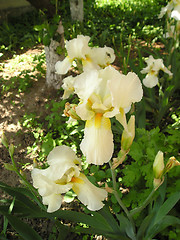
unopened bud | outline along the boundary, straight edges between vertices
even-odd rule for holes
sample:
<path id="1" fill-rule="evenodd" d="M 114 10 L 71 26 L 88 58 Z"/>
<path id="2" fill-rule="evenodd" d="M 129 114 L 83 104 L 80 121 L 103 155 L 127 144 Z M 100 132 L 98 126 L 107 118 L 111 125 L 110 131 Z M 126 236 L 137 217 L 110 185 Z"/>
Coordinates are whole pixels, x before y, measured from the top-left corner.
<path id="1" fill-rule="evenodd" d="M 165 167 L 165 172 L 167 172 L 171 169 L 176 166 L 180 166 L 180 162 L 175 159 L 177 158 L 173 157 L 170 157 Z"/>
<path id="2" fill-rule="evenodd" d="M 153 170 L 155 178 L 156 179 L 160 179 L 164 171 L 164 161 L 163 152 L 159 151 L 156 156 L 153 164 Z"/>
<path id="3" fill-rule="evenodd" d="M 73 119 L 80 120 L 81 118 L 77 115 L 76 110 L 77 109 L 75 109 L 77 105 L 75 104 L 70 104 L 68 101 L 65 105 L 65 107 L 64 114 L 68 117 L 72 117 Z"/>
<path id="4" fill-rule="evenodd" d="M 132 115 L 127 125 L 127 129 L 124 129 L 123 132 L 121 140 L 121 148 L 125 150 L 128 150 L 132 144 L 133 141 L 135 136 L 135 117 L 136 116 Z"/>
<path id="5" fill-rule="evenodd" d="M 12 144 L 10 144 L 9 148 L 9 152 L 11 159 L 13 157 L 14 151 L 14 145 Z"/>
<path id="6" fill-rule="evenodd" d="M 15 171 L 15 169 L 13 165 L 8 163 L 4 163 L 4 167 L 8 170 L 13 171 Z"/>
<path id="7" fill-rule="evenodd" d="M 6 136 L 3 131 L 1 138 L 1 141 L 3 145 L 7 148 L 8 148 L 8 141 Z"/>

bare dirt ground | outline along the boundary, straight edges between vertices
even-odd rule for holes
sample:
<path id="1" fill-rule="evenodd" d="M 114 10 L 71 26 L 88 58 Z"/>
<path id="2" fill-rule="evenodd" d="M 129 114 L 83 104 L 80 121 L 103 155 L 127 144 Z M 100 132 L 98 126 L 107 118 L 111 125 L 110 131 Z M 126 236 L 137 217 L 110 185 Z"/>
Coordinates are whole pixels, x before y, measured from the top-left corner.
<path id="1" fill-rule="evenodd" d="M 20 123 L 25 113 L 35 113 L 39 116 L 44 116 L 47 114 L 46 110 L 44 106 L 48 99 L 52 99 L 56 98 L 56 91 L 52 89 L 47 88 L 45 81 L 45 76 L 40 77 L 38 80 L 35 77 L 31 89 L 30 87 L 26 93 L 18 93 L 18 89 L 12 89 L 7 93 L 0 95 L 0 135 L 4 132 L 9 142 L 10 143 L 14 144 L 15 148 L 14 158 L 17 163 L 17 166 L 20 167 L 26 163 L 30 163 L 29 167 L 25 171 L 28 179 L 30 180 L 30 170 L 32 169 L 33 157 L 27 154 L 27 146 L 31 146 L 34 141 L 32 134 L 29 134 L 26 129 L 24 129 Z M 19 75 L 23 70 L 32 70 L 33 66 L 31 61 L 34 56 L 41 54 L 43 50 L 42 46 L 35 49 L 29 50 L 25 53 L 7 60 L 4 60 L 1 64 L 2 70 L 0 73 L 0 78 L 8 80 Z M 7 170 L 4 166 L 4 163 L 12 163 L 7 149 L 0 143 L 0 181 L 1 181 L 11 186 L 19 186 L 20 182 L 18 176 L 12 171 Z M 47 233 L 51 231 L 51 226 L 50 222 L 46 221 L 42 221 L 38 220 L 38 225 L 37 222 L 30 222 L 28 223 L 36 225 L 36 230 L 41 233 L 44 239 L 46 239 Z M 11 228 L 7 231 L 9 232 L 8 239 L 17 239 Z M 3 218 L 0 218 L 0 233 L 3 227 Z M 0 191 L 2 198 L 7 196 L 2 192 Z M 25 58 L 26 61 L 20 60 Z"/>
<path id="2" fill-rule="evenodd" d="M 25 93 L 18 93 L 18 89 L 12 89 L 7 93 L 1 96 L 0 103 L 0 133 L 4 132 L 9 142 L 15 144 L 15 152 L 14 157 L 17 162 L 23 162 L 28 161 L 32 162 L 31 157 L 26 155 L 26 150 L 27 146 L 33 143 L 33 139 L 21 126 L 20 122 L 25 113 L 37 112 L 37 114 L 43 114 L 44 108 L 44 104 L 47 100 L 49 93 L 46 88 L 45 82 L 45 78 L 41 78 L 33 81 L 33 86 Z M 21 62 L 18 64 L 16 63 L 17 59 L 13 58 L 4 62 L 3 71 L 0 75 L 0 78 L 7 78 L 7 82 L 8 80 L 7 76 L 10 78 L 18 76 L 19 73 L 24 70 L 32 70 L 32 66 L 30 62 L 27 61 Z M 1 143 L 0 148 L 0 170 L 1 168 L 0 180 L 5 182 L 8 184 L 18 185 L 18 177 L 12 172 L 10 172 L 4 168 L 4 163 L 12 163 L 7 150 Z M 43 49 L 39 47 L 39 49 L 30 50 L 20 56 L 23 58 L 23 55 L 30 56 L 34 56 L 41 53 Z M 14 64 L 15 68 L 12 68 Z"/>

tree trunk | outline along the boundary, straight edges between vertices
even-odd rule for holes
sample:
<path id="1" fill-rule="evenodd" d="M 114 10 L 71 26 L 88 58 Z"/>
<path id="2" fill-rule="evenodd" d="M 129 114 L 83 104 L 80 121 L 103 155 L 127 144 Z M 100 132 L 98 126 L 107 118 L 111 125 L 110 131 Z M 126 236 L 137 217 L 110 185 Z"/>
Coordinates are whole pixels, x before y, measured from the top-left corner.
<path id="1" fill-rule="evenodd" d="M 57 61 L 62 61 L 64 58 L 64 54 L 59 55 L 56 53 L 56 49 L 59 45 L 63 50 L 64 46 L 64 29 L 62 23 L 61 21 L 57 30 L 61 37 L 60 43 L 52 39 L 49 46 L 45 46 L 46 64 L 47 68 L 46 73 L 46 85 L 47 83 L 48 87 L 52 87 L 56 89 L 59 89 L 62 84 L 62 82 L 63 76 L 55 73 L 55 65 Z M 52 3 L 51 5 L 51 0 L 27 0 L 33 6 L 37 9 L 42 9 L 40 10 L 46 9 L 48 9 L 47 10 L 46 14 L 48 18 L 52 18 L 55 14 L 56 12 L 55 7 Z M 57 0 L 60 2 L 63 0 Z"/>
<path id="2" fill-rule="evenodd" d="M 70 2 L 70 7 L 71 17 L 72 21 L 78 21 L 83 22 L 84 14 L 83 4 L 83 0 L 69 0 Z"/>
<path id="3" fill-rule="evenodd" d="M 64 29 L 61 21 L 60 23 L 57 32 L 59 33 L 61 37 L 61 41 L 59 42 L 56 41 L 52 39 L 49 46 L 45 46 L 46 64 L 47 68 L 46 75 L 46 82 L 49 87 L 54 87 L 52 88 L 58 89 L 61 87 L 62 83 L 63 75 L 57 74 L 56 75 L 55 69 L 55 65 L 57 61 L 62 61 L 64 58 L 64 54 L 59 55 L 56 53 L 56 49 L 59 45 L 62 48 L 64 48 Z"/>

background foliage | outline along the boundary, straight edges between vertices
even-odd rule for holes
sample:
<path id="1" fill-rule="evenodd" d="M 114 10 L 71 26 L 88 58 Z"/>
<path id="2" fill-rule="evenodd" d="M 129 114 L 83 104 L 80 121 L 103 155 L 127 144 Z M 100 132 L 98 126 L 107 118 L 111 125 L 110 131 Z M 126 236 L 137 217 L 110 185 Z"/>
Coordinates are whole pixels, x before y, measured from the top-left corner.
<path id="1" fill-rule="evenodd" d="M 152 189 L 152 166 L 156 153 L 160 150 L 165 152 L 165 162 L 169 157 L 174 156 L 178 159 L 179 155 L 180 138 L 179 137 L 180 112 L 178 100 L 178 78 L 179 74 L 178 63 L 180 63 L 180 57 L 179 53 L 171 59 L 167 58 L 169 43 L 163 47 L 164 53 L 157 43 L 162 43 L 163 35 L 163 30 L 165 27 L 165 18 L 157 19 L 161 8 L 167 4 L 167 1 L 159 0 L 134 0 L 129 1 L 97 0 L 84 0 L 84 23 L 70 21 L 69 1 L 63 0 L 61 6 L 61 17 L 65 31 L 65 39 L 71 39 L 75 37 L 79 34 L 89 35 L 91 38 L 91 45 L 103 46 L 106 45 L 115 48 L 117 57 L 116 64 L 120 69 L 124 73 L 130 69 L 136 72 L 142 81 L 143 77 L 140 71 L 145 65 L 143 59 L 153 53 L 163 57 L 167 64 L 172 64 L 175 58 L 177 63 L 172 66 L 176 75 L 172 82 L 163 87 L 166 90 L 168 86 L 177 86 L 167 97 L 161 98 L 158 89 L 150 91 L 146 90 L 146 102 L 136 106 L 137 120 L 137 126 L 136 137 L 125 163 L 115 171 L 119 181 L 118 184 L 119 194 L 128 208 L 135 207 L 144 201 Z M 50 151 L 57 145 L 65 144 L 71 147 L 80 154 L 79 145 L 83 136 L 84 123 L 80 121 L 74 123 L 66 124 L 67 118 L 62 115 L 66 100 L 61 101 L 53 100 L 44 106 L 48 110 L 48 114 L 44 120 L 33 112 L 24 114 L 20 121 L 22 127 L 26 129 L 32 136 L 34 140 L 33 144 L 27 147 L 27 153 L 36 154 L 38 161 L 43 163 Z M 0 56 L 2 60 L 14 54 L 17 55 L 20 50 L 27 49 L 48 42 L 48 37 L 52 37 L 55 31 L 54 24 L 57 25 L 59 18 L 47 19 L 45 14 L 41 12 L 32 12 L 15 19 L 10 19 L 1 24 L 0 29 Z M 45 64 L 45 55 L 43 54 L 31 60 L 35 63 L 34 70 L 21 72 L 18 77 L 9 79 L 7 84 L 6 79 L 0 78 L 0 85 L 1 97 L 12 89 L 16 89 L 18 93 L 26 93 L 33 85 L 33 78 L 43 77 L 45 73 L 44 62 Z M 93 183 L 100 182 L 107 183 L 109 187 L 112 187 L 111 173 L 108 165 L 98 166 L 89 166 L 84 162 L 83 169 L 85 173 L 90 175 L 89 179 Z M 167 189 L 167 196 L 171 196 L 172 194 L 180 189 L 180 180 L 176 178 L 180 175 L 180 168 L 175 168 L 168 174 Z M 1 236 L 5 236 L 8 220 L 12 225 L 17 224 L 15 228 L 24 223 L 20 220 L 9 216 L 14 206 L 14 198 L 7 200 L 10 205 L 9 214 L 5 216 L 4 227 Z M 178 228 L 172 227 L 158 235 L 158 239 L 177 239 L 180 233 Z M 112 119 L 113 132 L 114 132 L 116 145 L 120 147 L 120 134 L 123 128 Z M 121 210 L 114 196 L 108 199 L 108 205 L 111 206 L 114 213 L 119 213 Z M 16 193 L 17 201 L 14 209 L 18 212 L 21 203 L 19 202 L 22 192 Z M 2 188 L 11 194 L 13 190 L 8 186 L 1 184 Z M 92 236 L 79 232 L 84 239 L 93 239 Z M 45 40 L 44 38 L 43 29 L 48 26 L 49 31 Z M 173 210 L 173 215 L 176 216 L 180 212 L 177 205 Z M 39 239 L 35 232 L 30 230 L 26 225 L 27 232 L 29 230 L 34 238 Z M 139 225 L 144 217 L 137 214 L 136 218 Z M 64 226 L 56 226 L 59 231 L 63 229 L 63 231 L 68 232 Z M 33 211 L 32 215 L 35 216 L 36 207 L 35 203 L 32 207 Z M 153 120 L 157 119 L 157 114 L 161 115 L 158 124 Z M 30 214 L 29 209 L 24 206 L 24 213 Z M 74 199 L 73 193 L 69 193 L 68 199 Z M 1 206 L 2 212 L 6 210 L 7 206 Z M 59 97 L 62 96 L 62 88 L 58 92 Z M 76 99 L 71 97 L 70 101 L 76 103 Z M 39 72 L 36 76 L 32 75 L 33 72 Z M 56 239 L 56 232 L 51 239 Z M 163 108 L 165 109 L 162 115 L 160 111 Z M 141 43 L 147 43 L 146 47 Z M 4 69 L 2 65 L 0 71 Z M 137 193 L 139 197 L 135 198 Z M 24 200 L 29 202 L 28 198 Z M 25 193 L 29 196 L 30 193 Z"/>

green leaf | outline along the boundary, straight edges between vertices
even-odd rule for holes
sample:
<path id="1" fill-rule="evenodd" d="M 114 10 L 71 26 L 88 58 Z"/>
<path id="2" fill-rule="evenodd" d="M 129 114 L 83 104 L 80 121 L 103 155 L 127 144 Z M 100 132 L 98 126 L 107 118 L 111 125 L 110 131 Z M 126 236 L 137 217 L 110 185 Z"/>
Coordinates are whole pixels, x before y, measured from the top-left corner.
<path id="1" fill-rule="evenodd" d="M 112 232 L 112 230 L 111 228 L 105 219 L 97 212 L 90 212 L 91 214 L 91 216 L 81 212 L 63 210 L 59 210 L 53 213 L 49 213 L 44 211 L 33 212 L 31 215 L 31 217 L 39 218 L 43 218 L 43 217 L 47 218 L 51 218 L 50 219 L 54 217 L 73 222 L 78 223 L 83 223 L 88 225 L 89 226 L 95 228 L 93 229 L 98 229 L 102 231 L 105 229 L 110 232 Z"/>
<path id="2" fill-rule="evenodd" d="M 24 204 L 25 204 L 30 208 L 31 208 L 32 212 L 33 210 L 35 211 L 39 210 L 39 207 L 33 203 L 34 202 L 30 200 L 31 197 L 34 201 L 35 199 L 34 195 L 27 189 L 25 188 L 20 188 L 8 186 L 8 185 L 2 182 L 0 182 L 0 188 L 10 195 L 14 197 L 20 201 Z"/>
<path id="3" fill-rule="evenodd" d="M 154 213 L 152 213 L 146 217 L 145 218 L 142 222 L 138 230 L 137 235 L 137 240 L 141 240 L 144 239 L 144 235 L 146 231 L 154 216 Z"/>
<path id="4" fill-rule="evenodd" d="M 180 192 L 177 192 L 175 193 L 168 198 L 160 208 L 159 211 L 158 211 L 154 221 L 154 225 L 155 224 L 161 221 L 165 216 L 175 205 L 179 200 L 180 198 Z"/>
<path id="5" fill-rule="evenodd" d="M 164 182 L 157 191 L 158 193 L 159 191 L 159 194 L 157 198 L 155 199 L 152 211 L 156 214 L 160 208 L 163 204 L 165 198 L 166 188 L 166 181 L 167 183 L 166 178 Z"/>
<path id="6" fill-rule="evenodd" d="M 133 240 L 135 240 L 136 239 L 132 224 L 131 223 L 127 218 L 122 215 L 118 214 L 116 214 L 117 217 L 120 223 L 120 228 L 121 232 L 122 232 L 126 233 L 129 238 Z"/>
<path id="7" fill-rule="evenodd" d="M 42 31 L 44 28 L 44 24 L 40 25 L 35 25 L 34 28 L 35 31 Z"/>
<path id="8" fill-rule="evenodd" d="M 16 232 L 20 234 L 21 237 L 23 237 L 23 239 L 28 240 L 42 240 L 42 239 L 35 230 L 33 230 L 30 226 L 26 224 L 18 218 L 12 215 L 7 214 L 6 217 L 11 225 L 15 230 Z"/>
<path id="9" fill-rule="evenodd" d="M 49 34 L 46 34 L 43 38 L 43 43 L 45 46 L 49 46 L 50 44 L 51 36 L 50 38 Z"/>
<path id="10" fill-rule="evenodd" d="M 114 217 L 110 212 L 108 208 L 106 206 L 99 211 L 99 212 L 106 220 L 111 227 L 113 231 L 118 233 L 119 231 L 120 233 L 120 228 L 117 222 Z"/>
<path id="11" fill-rule="evenodd" d="M 68 233 L 70 232 L 70 228 L 60 223 L 60 221 L 56 221 L 56 226 L 59 232 L 59 239 L 62 240 L 66 240 L 67 238 Z"/>
<path id="12" fill-rule="evenodd" d="M 69 203 L 73 201 L 76 195 L 77 194 L 75 194 L 71 191 L 70 191 L 66 193 L 64 197 L 64 201 L 67 203 Z"/>
<path id="13" fill-rule="evenodd" d="M 180 225 L 180 219 L 176 217 L 167 215 L 168 216 L 166 216 L 159 222 L 152 227 L 154 228 L 151 228 L 148 232 L 147 236 L 145 237 L 148 239 L 150 239 L 154 237 L 159 233 L 169 226 L 176 225 Z"/>
<path id="14" fill-rule="evenodd" d="M 43 154 L 44 152 L 47 156 L 51 150 L 56 146 L 55 140 L 50 137 L 51 138 L 49 138 L 45 141 L 43 142 L 41 147 Z"/>

